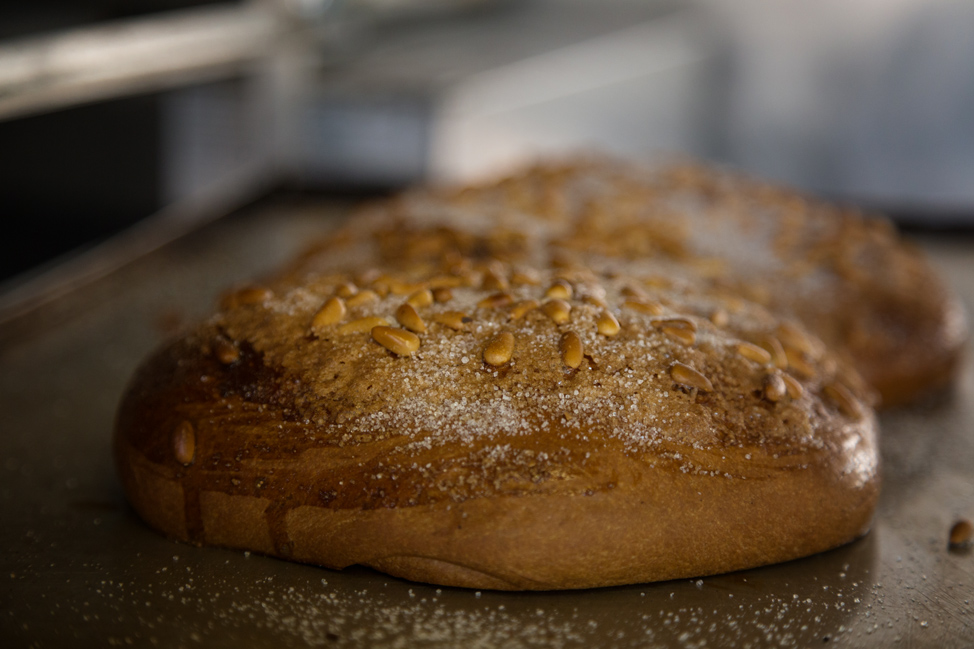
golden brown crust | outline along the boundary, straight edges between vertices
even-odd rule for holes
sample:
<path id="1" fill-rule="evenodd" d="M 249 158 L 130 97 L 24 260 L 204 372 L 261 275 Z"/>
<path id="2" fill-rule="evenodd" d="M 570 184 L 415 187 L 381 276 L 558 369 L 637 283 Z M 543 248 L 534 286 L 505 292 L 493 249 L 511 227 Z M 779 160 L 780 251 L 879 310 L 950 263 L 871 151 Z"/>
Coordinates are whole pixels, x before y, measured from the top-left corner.
<path id="1" fill-rule="evenodd" d="M 674 470 L 646 473 L 645 467 L 620 459 L 615 488 L 578 496 L 540 494 L 476 499 L 457 504 L 363 510 L 338 509 L 301 504 L 275 520 L 274 503 L 251 496 L 227 496 L 219 491 L 202 491 L 201 500 L 224 498 L 222 506 L 204 507 L 204 536 L 196 540 L 164 527 L 159 528 L 177 538 L 251 550 L 335 568 L 360 564 L 412 580 L 464 587 L 531 590 L 597 587 L 712 574 L 794 559 L 841 545 L 865 533 L 875 502 L 875 484 L 861 485 L 836 479 L 836 467 L 815 465 L 752 481 L 686 475 Z M 124 449 L 124 458 L 135 472 L 144 471 L 134 450 Z M 140 514 L 155 503 L 134 500 Z M 274 524 L 280 541 L 273 546 Z"/>
<path id="2" fill-rule="evenodd" d="M 862 382 L 798 324 L 780 321 L 759 306 L 705 284 L 679 279 L 593 273 L 582 267 L 558 270 L 519 268 L 457 256 L 438 266 L 315 275 L 293 271 L 264 286 L 228 295 L 222 311 L 194 333 L 161 351 L 139 371 L 119 409 L 115 445 L 118 467 L 133 506 L 154 527 L 183 540 L 242 548 L 338 568 L 357 563 L 411 579 L 479 588 L 577 588 L 702 575 L 795 558 L 842 544 L 867 530 L 878 490 L 875 421 Z M 394 327 L 403 302 L 410 304 L 427 331 L 414 334 L 419 344 L 400 346 L 376 327 Z M 342 298 L 345 310 L 318 317 L 332 298 Z M 424 291 L 449 287 L 450 297 L 426 300 Z M 608 312 L 619 327 L 599 328 Z"/>
<path id="3" fill-rule="evenodd" d="M 653 170 L 616 160 L 595 157 L 539 166 L 493 183 L 443 191 L 419 190 L 371 207 L 346 232 L 347 240 L 359 240 L 359 251 L 382 264 L 400 260 L 404 254 L 412 261 L 427 259 L 448 248 L 465 254 L 540 265 L 582 263 L 594 269 L 614 268 L 646 275 L 676 276 L 711 282 L 768 307 L 776 314 L 801 321 L 837 353 L 851 360 L 870 385 L 879 391 L 886 406 L 915 400 L 945 387 L 954 377 L 967 332 L 960 305 L 920 253 L 901 240 L 886 220 L 810 200 L 795 193 L 727 173 L 686 163 Z M 323 258 L 311 251 L 297 267 L 319 267 Z"/>

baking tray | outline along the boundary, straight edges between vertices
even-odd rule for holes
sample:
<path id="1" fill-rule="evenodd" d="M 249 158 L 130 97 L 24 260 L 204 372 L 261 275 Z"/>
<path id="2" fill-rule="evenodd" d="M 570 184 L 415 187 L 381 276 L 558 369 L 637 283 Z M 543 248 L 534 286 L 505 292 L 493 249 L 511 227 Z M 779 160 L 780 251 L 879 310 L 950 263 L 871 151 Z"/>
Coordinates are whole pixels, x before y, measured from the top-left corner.
<path id="1" fill-rule="evenodd" d="M 114 413 L 120 394 L 139 361 L 166 338 L 208 313 L 222 290 L 268 270 L 302 247 L 311 234 L 332 228 L 347 212 L 346 204 L 294 199 L 263 204 L 206 226 L 48 304 L 0 324 L 0 492 L 3 519 L 0 528 L 0 644 L 5 647 L 115 646 L 206 647 L 717 647 L 974 647 L 974 554 L 947 551 L 947 534 L 957 516 L 974 517 L 974 369 L 968 358 L 956 390 L 922 406 L 882 414 L 884 489 L 872 533 L 846 547 L 794 562 L 714 577 L 574 592 L 508 593 L 432 587 L 396 579 L 362 568 L 335 571 L 234 551 L 190 546 L 169 541 L 147 528 L 126 503 L 112 466 L 110 442 Z M 974 238 L 930 238 L 919 241 L 963 298 L 970 313 L 974 305 Z"/>

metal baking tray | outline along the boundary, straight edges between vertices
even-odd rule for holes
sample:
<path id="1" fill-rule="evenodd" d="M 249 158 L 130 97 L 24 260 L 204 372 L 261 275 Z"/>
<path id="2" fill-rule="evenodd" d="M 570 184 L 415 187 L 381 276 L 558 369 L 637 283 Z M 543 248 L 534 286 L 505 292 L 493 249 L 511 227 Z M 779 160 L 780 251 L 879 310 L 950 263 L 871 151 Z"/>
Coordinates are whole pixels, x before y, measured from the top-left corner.
<path id="1" fill-rule="evenodd" d="M 794 562 L 714 577 L 573 592 L 511 593 L 444 588 L 412 583 L 356 567 L 340 572 L 240 552 L 174 543 L 149 530 L 126 504 L 112 464 L 110 442 L 115 406 L 136 365 L 153 347 L 211 310 L 220 291 L 268 270 L 301 248 L 310 235 L 333 227 L 347 212 L 347 205 L 318 199 L 265 202 L 203 227 L 59 297 L 0 322 L 0 507 L 0 644 L 6 647 L 116 646 L 183 647 L 714 647 L 974 647 L 974 554 L 947 551 L 948 532 L 956 517 L 974 518 L 974 369 L 969 357 L 955 391 L 925 405 L 882 414 L 884 489 L 872 533 L 846 547 Z M 918 240 L 963 298 L 970 312 L 974 306 L 974 238 Z"/>

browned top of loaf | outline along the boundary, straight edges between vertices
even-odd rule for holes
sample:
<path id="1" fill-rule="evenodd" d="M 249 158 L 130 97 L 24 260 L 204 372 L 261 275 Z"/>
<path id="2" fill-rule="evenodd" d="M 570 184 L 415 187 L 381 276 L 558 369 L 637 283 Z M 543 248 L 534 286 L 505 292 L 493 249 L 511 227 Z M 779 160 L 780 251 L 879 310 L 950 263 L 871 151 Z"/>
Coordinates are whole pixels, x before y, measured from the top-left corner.
<path id="1" fill-rule="evenodd" d="M 152 462 L 186 465 L 185 431 L 193 432 L 195 479 L 212 481 L 206 488 L 273 498 L 276 490 L 290 503 L 340 508 L 398 507 L 521 493 L 571 493 L 612 488 L 619 477 L 599 470 L 601 453 L 622 453 L 658 469 L 710 475 L 718 479 L 760 478 L 772 471 L 841 462 L 834 474 L 865 483 L 875 476 L 875 457 L 849 456 L 861 437 L 873 435 L 873 418 L 862 382 L 798 324 L 778 320 L 761 307 L 713 287 L 685 281 L 592 272 L 580 267 L 545 271 L 455 257 L 448 265 L 379 272 L 286 275 L 260 288 L 248 288 L 227 297 L 223 310 L 197 331 L 149 361 L 133 385 L 119 415 L 119 434 Z M 398 323 L 417 331 L 413 339 Z"/>
<path id="2" fill-rule="evenodd" d="M 500 181 L 458 189 L 417 190 L 367 208 L 346 231 L 346 240 L 369 241 L 368 256 L 383 263 L 426 260 L 439 249 L 449 246 L 468 254 L 545 266 L 582 263 L 596 270 L 608 268 L 645 275 L 654 274 L 706 280 L 766 306 L 775 313 L 800 320 L 835 351 L 851 359 L 868 380 L 891 402 L 901 401 L 927 381 L 939 385 L 949 379 L 967 331 L 957 302 L 919 252 L 899 238 L 889 222 L 726 172 L 687 164 L 651 169 L 618 160 L 594 157 L 538 166 Z M 307 270 L 329 264 L 332 244 L 323 244 L 319 255 L 311 252 L 300 262 Z"/>

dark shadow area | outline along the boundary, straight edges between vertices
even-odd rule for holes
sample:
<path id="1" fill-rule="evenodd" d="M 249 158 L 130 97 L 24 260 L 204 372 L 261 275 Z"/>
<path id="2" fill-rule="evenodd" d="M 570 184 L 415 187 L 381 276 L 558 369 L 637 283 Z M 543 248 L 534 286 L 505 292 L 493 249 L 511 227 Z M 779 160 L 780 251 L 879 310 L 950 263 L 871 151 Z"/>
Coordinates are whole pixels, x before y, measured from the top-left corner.
<path id="1" fill-rule="evenodd" d="M 76 248 L 100 241 L 160 208 L 160 95 L 147 95 L 90 105 L 8 121 L 0 122 L 0 201 L 7 232 L 0 240 L 0 279 L 12 276 Z"/>

